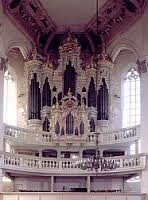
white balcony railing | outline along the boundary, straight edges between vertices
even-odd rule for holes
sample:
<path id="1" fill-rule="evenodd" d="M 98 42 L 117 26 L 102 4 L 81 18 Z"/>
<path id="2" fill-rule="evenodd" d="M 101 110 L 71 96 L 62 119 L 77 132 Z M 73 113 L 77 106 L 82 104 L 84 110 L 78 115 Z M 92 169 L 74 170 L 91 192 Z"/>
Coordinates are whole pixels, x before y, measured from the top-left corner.
<path id="1" fill-rule="evenodd" d="M 77 164 L 77 160 L 71 159 L 63 159 L 53 158 L 55 159 L 39 157 L 16 154 L 5 153 L 1 152 L 0 155 L 0 168 L 16 170 L 23 171 L 35 172 L 48 173 L 69 173 L 81 173 L 79 174 L 86 173 L 92 173 L 92 171 L 90 172 L 86 170 L 82 170 L 78 168 Z M 108 161 L 113 160 L 116 165 L 116 169 L 108 170 L 110 171 L 105 171 L 100 168 L 98 171 L 100 173 L 121 172 L 126 172 L 126 170 L 129 174 L 129 171 L 142 170 L 145 168 L 146 162 L 146 155 L 142 154 L 138 154 L 140 155 L 121 156 L 115 157 L 110 157 L 106 158 Z M 95 170 L 94 173 L 96 173 Z"/>
<path id="2" fill-rule="evenodd" d="M 4 134 L 5 138 L 7 138 L 12 139 L 16 141 L 21 142 L 32 144 L 40 144 L 53 146 L 55 143 L 66 144 L 72 144 L 72 143 L 76 144 L 76 145 L 81 143 L 89 145 L 95 145 L 96 138 L 95 140 L 96 136 L 94 132 L 80 137 L 78 136 L 71 136 L 65 137 L 62 136 L 58 137 L 54 134 L 46 132 L 40 131 L 41 132 L 36 132 L 28 129 L 20 128 L 4 124 Z M 102 134 L 102 132 L 99 136 L 99 140 L 101 145 L 113 144 L 120 143 L 130 142 L 139 139 L 140 135 L 139 126 L 135 126 L 135 127 L 121 129 L 116 131 L 109 132 Z"/>
<path id="3" fill-rule="evenodd" d="M 102 144 L 106 144 L 123 143 L 129 141 L 130 141 L 134 140 L 139 139 L 140 135 L 140 126 L 136 126 L 134 127 L 124 128 L 114 131 L 107 132 L 103 134 L 101 134 L 99 135 L 99 139 L 101 143 Z M 89 137 L 89 142 L 91 143 L 95 143 L 96 139 L 95 138 L 95 133 L 90 133 L 88 137 Z"/>

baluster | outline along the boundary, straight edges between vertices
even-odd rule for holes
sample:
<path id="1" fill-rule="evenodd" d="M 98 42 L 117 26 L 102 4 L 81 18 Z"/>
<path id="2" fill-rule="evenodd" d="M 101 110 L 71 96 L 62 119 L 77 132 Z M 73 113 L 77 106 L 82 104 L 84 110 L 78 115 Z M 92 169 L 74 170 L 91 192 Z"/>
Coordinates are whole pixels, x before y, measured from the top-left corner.
<path id="1" fill-rule="evenodd" d="M 58 167 L 61 171 L 62 170 L 62 166 L 63 162 L 61 160 L 59 161 L 58 162 Z"/>
<path id="2" fill-rule="evenodd" d="M 48 161 L 48 168 L 50 168 L 50 161 Z"/>
<path id="3" fill-rule="evenodd" d="M 50 167 L 53 168 L 53 161 L 50 161 Z"/>

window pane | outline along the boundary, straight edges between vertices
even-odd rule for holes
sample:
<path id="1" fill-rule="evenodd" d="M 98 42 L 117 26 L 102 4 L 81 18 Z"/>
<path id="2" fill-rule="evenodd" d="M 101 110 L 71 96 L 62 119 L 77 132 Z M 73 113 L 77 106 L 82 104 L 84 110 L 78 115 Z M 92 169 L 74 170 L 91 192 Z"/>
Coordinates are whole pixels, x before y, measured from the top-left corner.
<path id="1" fill-rule="evenodd" d="M 17 111 L 16 106 L 16 84 L 11 74 L 7 71 L 6 73 L 5 71 L 4 80 L 4 110 L 3 114 L 4 122 L 11 125 L 16 125 L 16 114 L 17 116 L 16 111 Z"/>
<path id="2" fill-rule="evenodd" d="M 123 110 L 123 127 L 133 126 L 139 124 L 140 124 L 140 78 L 138 73 L 133 67 L 127 74 L 124 85 Z"/>

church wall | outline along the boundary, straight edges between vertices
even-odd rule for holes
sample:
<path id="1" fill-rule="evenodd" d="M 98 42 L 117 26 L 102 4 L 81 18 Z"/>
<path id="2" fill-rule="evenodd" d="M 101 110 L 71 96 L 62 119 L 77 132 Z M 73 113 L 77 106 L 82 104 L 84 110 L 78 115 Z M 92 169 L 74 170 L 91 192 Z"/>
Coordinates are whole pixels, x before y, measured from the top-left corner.
<path id="1" fill-rule="evenodd" d="M 124 191 L 127 192 L 139 192 L 140 193 L 141 192 L 140 187 L 140 182 L 129 182 L 125 181 L 124 187 Z"/>
<path id="2" fill-rule="evenodd" d="M 31 191 L 29 190 L 36 191 L 50 191 L 50 178 L 48 177 L 43 177 L 45 178 L 39 177 L 15 177 L 14 184 L 14 190 L 17 191 L 22 190 L 26 190 Z"/>
<path id="3" fill-rule="evenodd" d="M 92 179 L 91 182 L 91 189 L 95 191 L 100 190 L 119 190 L 123 191 L 123 182 L 122 178 L 101 178 L 97 177 L 96 179 L 96 177 Z"/>
<path id="4" fill-rule="evenodd" d="M 86 188 L 86 178 L 84 177 L 79 178 L 81 177 L 56 177 L 55 180 L 54 190 L 57 191 L 69 191 L 71 187 L 72 188 Z"/>
<path id="5" fill-rule="evenodd" d="M 91 191 L 95 191 L 96 192 L 100 190 L 100 191 L 107 190 L 113 190 L 129 192 L 131 191 L 136 192 L 136 191 L 139 187 L 139 185 L 138 184 L 128 183 L 124 183 L 122 178 L 111 178 L 103 177 L 105 178 L 99 177 L 94 177 L 92 178 L 91 179 Z M 29 191 L 33 190 L 40 191 L 50 191 L 51 184 L 50 177 L 35 177 L 15 177 L 14 183 L 14 187 L 15 191 L 23 190 L 27 190 Z M 69 191 L 71 187 L 72 188 L 86 188 L 87 186 L 87 181 L 86 177 L 72 177 L 68 176 L 70 177 L 55 177 L 54 180 L 54 191 Z"/>
<path id="6" fill-rule="evenodd" d="M 120 129 L 122 126 L 122 112 L 123 94 L 123 90 L 124 78 L 125 78 L 128 71 L 132 66 L 135 66 L 136 58 L 134 54 L 130 51 L 128 50 L 123 50 L 125 51 L 121 51 L 114 62 L 114 66 L 112 70 L 111 69 L 110 93 L 110 128 L 111 130 Z"/>

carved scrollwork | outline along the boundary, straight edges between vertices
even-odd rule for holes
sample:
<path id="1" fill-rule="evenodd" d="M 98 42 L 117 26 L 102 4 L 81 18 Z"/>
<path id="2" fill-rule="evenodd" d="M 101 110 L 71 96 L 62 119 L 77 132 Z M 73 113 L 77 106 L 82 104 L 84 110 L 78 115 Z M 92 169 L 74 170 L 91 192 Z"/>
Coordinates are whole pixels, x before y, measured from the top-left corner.
<path id="1" fill-rule="evenodd" d="M 61 68 L 66 66 L 69 62 L 70 60 L 72 64 L 72 67 L 73 65 L 76 69 L 80 68 L 81 62 L 82 62 L 80 58 L 81 49 L 76 38 L 72 37 L 71 33 L 69 33 L 65 40 L 64 40 L 62 44 L 59 48 L 60 57 L 59 61 L 60 65 Z"/>

